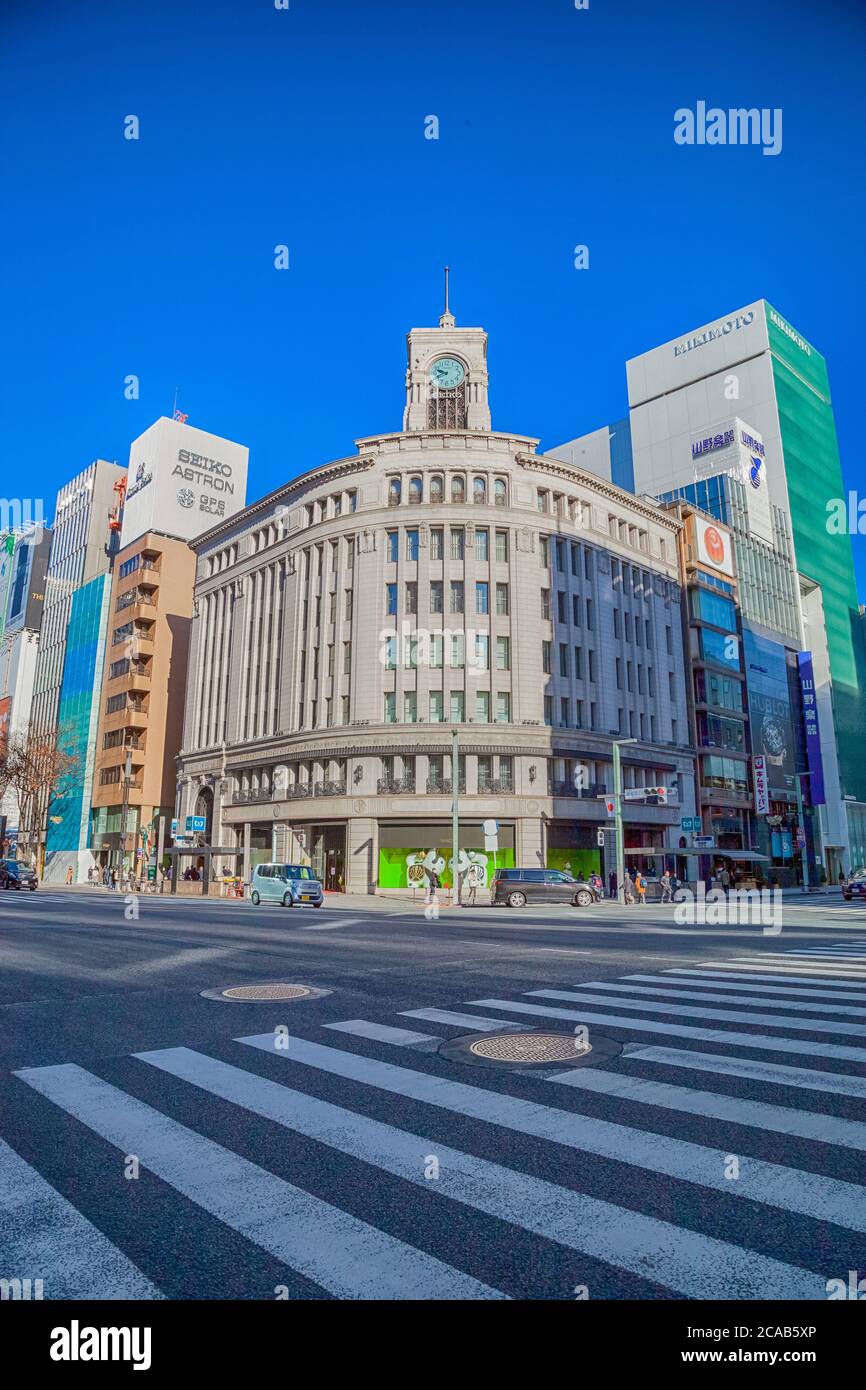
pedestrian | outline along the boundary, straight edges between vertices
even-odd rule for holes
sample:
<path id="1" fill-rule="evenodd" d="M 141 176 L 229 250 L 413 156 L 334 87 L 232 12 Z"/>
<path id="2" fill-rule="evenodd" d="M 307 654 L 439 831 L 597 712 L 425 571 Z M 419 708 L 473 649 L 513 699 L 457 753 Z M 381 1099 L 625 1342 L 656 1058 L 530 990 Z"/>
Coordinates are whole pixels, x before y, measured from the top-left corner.
<path id="1" fill-rule="evenodd" d="M 637 901 L 640 906 L 645 906 L 646 900 L 646 879 L 638 868 L 635 875 L 634 884 L 638 896 Z"/>
<path id="2" fill-rule="evenodd" d="M 721 886 L 726 898 L 729 896 L 731 885 L 731 875 L 726 865 L 721 869 L 720 880 Z"/>
<path id="3" fill-rule="evenodd" d="M 627 869 L 624 876 L 624 882 L 623 886 L 624 894 L 624 900 L 627 905 L 633 905 L 635 901 L 634 894 L 634 884 L 631 875 Z"/>
<path id="4" fill-rule="evenodd" d="M 66 884 L 70 886 L 73 882 L 74 875 L 71 863 L 68 867 L 66 875 Z"/>
<path id="5" fill-rule="evenodd" d="M 612 899 L 616 899 L 617 895 L 617 876 L 615 872 L 611 871 L 608 878 L 608 883 L 609 897 Z"/>
<path id="6" fill-rule="evenodd" d="M 438 874 L 431 868 L 426 868 L 426 885 L 425 902 L 427 905 L 434 904 L 438 904 L 438 889 L 440 885 L 440 880 Z"/>
<path id="7" fill-rule="evenodd" d="M 660 880 L 661 894 L 661 903 L 670 903 L 673 899 L 673 881 L 669 871 L 666 868 Z"/>
<path id="8" fill-rule="evenodd" d="M 114 891 L 117 891 L 118 885 L 120 881 L 120 875 L 118 867 L 116 866 L 112 869 L 111 876 L 111 886 Z"/>

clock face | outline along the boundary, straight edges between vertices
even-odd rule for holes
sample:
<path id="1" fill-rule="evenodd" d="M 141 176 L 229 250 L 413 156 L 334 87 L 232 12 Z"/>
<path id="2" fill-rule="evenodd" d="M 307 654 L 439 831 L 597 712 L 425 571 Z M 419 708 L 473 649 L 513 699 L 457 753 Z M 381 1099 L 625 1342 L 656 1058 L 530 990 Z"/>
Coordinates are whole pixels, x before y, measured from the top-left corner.
<path id="1" fill-rule="evenodd" d="M 765 716 L 762 725 L 762 740 L 765 748 L 769 754 L 778 757 L 786 752 L 784 733 L 779 724 L 770 716 Z"/>
<path id="2" fill-rule="evenodd" d="M 453 358 L 443 357 L 434 362 L 429 369 L 429 376 L 432 383 L 441 389 L 451 389 L 460 385 L 465 375 L 465 370 L 462 364 Z"/>

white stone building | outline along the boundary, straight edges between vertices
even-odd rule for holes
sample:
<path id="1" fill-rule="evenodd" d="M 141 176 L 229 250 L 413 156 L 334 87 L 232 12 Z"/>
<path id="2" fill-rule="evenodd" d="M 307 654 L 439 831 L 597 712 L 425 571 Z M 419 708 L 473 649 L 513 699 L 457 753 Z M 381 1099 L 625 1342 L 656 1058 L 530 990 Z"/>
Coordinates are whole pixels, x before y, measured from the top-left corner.
<path id="1" fill-rule="evenodd" d="M 457 327 L 447 308 L 438 326 L 410 331 L 403 431 L 357 440 L 357 454 L 314 468 L 190 543 L 198 558 L 183 747 L 178 763 L 178 816 L 205 814 L 208 844 L 245 849 L 244 869 L 261 859 L 311 860 L 327 887 L 352 892 L 406 888 L 408 857 L 432 849 L 450 855 L 453 783 L 451 729 L 458 728 L 460 846 L 482 853 L 484 818 L 500 821 L 498 863 L 610 869 L 597 846 L 597 829 L 608 821 L 600 794 L 611 787 L 612 738 L 636 738 L 623 752 L 624 785 L 675 788 L 667 804 L 626 803 L 626 847 L 677 847 L 681 817 L 694 811 L 693 757 L 688 738 L 675 518 L 591 473 L 535 452 L 538 440 L 491 429 L 484 330 Z"/>

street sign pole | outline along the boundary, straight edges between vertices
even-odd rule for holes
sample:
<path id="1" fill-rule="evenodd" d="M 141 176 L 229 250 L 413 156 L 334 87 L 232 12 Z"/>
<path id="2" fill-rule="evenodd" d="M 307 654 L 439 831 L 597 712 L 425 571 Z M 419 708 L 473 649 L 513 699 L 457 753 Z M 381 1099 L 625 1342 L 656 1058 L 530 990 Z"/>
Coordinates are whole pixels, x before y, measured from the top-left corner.
<path id="1" fill-rule="evenodd" d="M 451 755 L 452 771 L 452 871 L 451 902 L 459 904 L 460 898 L 460 891 L 458 862 L 459 848 L 459 733 L 456 726 L 452 730 L 452 751 Z"/>
<path id="2" fill-rule="evenodd" d="M 616 847 L 617 898 L 624 900 L 624 887 L 625 869 L 622 806 L 622 781 L 620 748 L 622 744 L 635 744 L 637 739 L 623 739 L 613 741 L 612 755 L 613 759 L 614 799 Z"/>

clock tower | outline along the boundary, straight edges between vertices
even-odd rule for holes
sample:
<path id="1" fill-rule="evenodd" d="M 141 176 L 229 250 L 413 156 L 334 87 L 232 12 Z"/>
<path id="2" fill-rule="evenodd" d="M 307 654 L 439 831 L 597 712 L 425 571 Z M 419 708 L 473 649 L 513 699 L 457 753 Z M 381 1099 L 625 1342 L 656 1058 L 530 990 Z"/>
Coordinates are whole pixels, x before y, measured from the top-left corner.
<path id="1" fill-rule="evenodd" d="M 445 309 L 437 328 L 413 328 L 407 336 L 408 362 L 406 377 L 406 401 L 403 424 L 404 431 L 490 431 L 491 423 L 488 401 L 487 334 L 482 328 L 458 328 L 449 308 L 449 268 L 445 267 Z"/>

